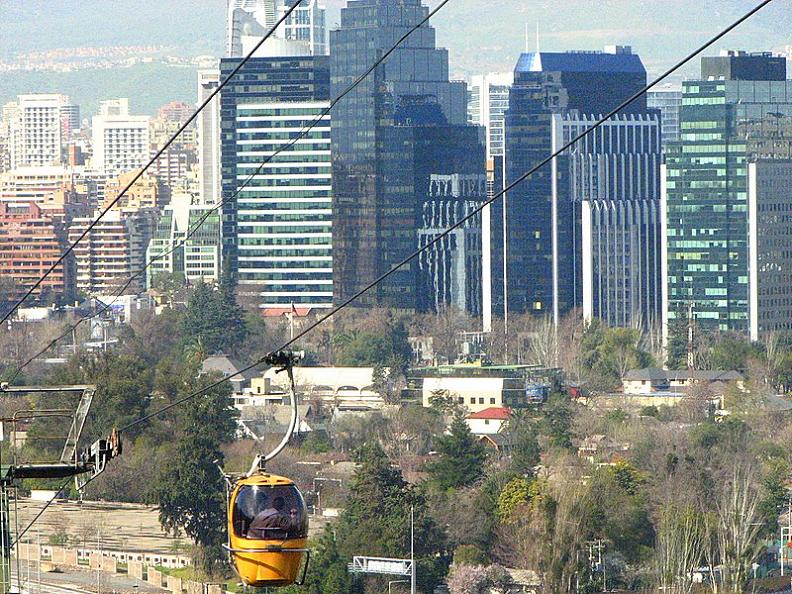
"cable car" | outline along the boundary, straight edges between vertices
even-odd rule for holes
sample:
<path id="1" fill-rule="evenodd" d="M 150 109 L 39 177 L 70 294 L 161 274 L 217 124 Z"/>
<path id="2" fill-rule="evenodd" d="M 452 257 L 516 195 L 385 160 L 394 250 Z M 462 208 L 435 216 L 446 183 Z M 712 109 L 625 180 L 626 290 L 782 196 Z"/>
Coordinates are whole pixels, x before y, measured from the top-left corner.
<path id="1" fill-rule="evenodd" d="M 268 356 L 266 362 L 288 372 L 291 388 L 292 416 L 286 434 L 278 446 L 266 456 L 258 455 L 247 474 L 234 479 L 226 474 L 228 488 L 228 543 L 225 547 L 238 574 L 246 585 L 256 587 L 274 587 L 304 583 L 311 552 L 306 548 L 308 531 L 308 513 L 302 494 L 291 479 L 271 474 L 266 471 L 265 464 L 285 448 L 297 425 L 297 400 L 292 368 L 300 356 L 289 352 L 277 352 Z"/>
<path id="2" fill-rule="evenodd" d="M 303 583 L 309 552 L 306 547 L 308 526 L 306 505 L 300 492 L 290 479 L 262 472 L 244 478 L 236 482 L 230 496 L 231 507 L 228 522 L 231 555 L 237 572 L 244 583 L 255 587 L 288 585 L 296 582 Z M 298 574 L 305 558 L 303 577 L 298 580 Z"/>

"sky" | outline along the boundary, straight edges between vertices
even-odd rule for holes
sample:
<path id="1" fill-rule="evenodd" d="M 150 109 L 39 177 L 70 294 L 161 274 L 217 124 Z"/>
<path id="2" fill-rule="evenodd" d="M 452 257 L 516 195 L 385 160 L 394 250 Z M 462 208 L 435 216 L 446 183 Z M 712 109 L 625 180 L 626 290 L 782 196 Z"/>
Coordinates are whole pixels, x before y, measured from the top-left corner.
<path id="1" fill-rule="evenodd" d="M 437 31 L 439 45 L 449 48 L 451 74 L 458 79 L 482 71 L 512 70 L 520 51 L 536 48 L 536 30 L 538 26 L 540 48 L 546 52 L 570 49 L 599 49 L 608 44 L 630 45 L 642 58 L 650 75 L 656 74 L 756 4 L 756 0 L 451 0 L 432 21 Z M 170 54 L 188 56 L 207 54 L 219 56 L 224 49 L 226 0 L 0 0 L 0 60 L 9 60 L 19 53 L 64 48 L 127 45 L 162 45 Z M 723 48 L 778 51 L 792 46 L 792 0 L 775 0 L 754 18 L 713 48 L 711 55 Z M 329 27 L 338 24 L 339 11 L 345 0 L 326 0 Z M 683 73 L 693 77 L 699 66 L 694 62 Z M 3 96 L 3 81 L 0 77 L 0 100 Z M 428 0 L 431 6 L 440 0 Z"/>

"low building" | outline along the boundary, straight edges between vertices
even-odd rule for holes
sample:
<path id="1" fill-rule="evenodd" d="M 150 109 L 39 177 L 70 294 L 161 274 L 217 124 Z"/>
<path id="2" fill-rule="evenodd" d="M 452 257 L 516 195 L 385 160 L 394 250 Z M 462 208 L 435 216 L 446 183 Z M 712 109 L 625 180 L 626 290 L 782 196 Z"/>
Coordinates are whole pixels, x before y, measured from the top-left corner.
<path id="1" fill-rule="evenodd" d="M 375 367 L 305 367 L 301 366 L 294 369 L 294 377 L 298 394 L 304 401 L 318 399 L 335 407 L 380 408 L 384 403 L 382 396 L 374 389 L 375 377 Z M 250 388 L 244 395 L 253 400 L 281 400 L 289 391 L 288 378 L 285 373 L 278 373 L 276 368 L 270 368 L 259 377 L 252 378 Z M 387 369 L 385 373 L 387 379 Z"/>
<path id="2" fill-rule="evenodd" d="M 741 389 L 743 388 L 744 378 L 738 371 L 708 370 L 665 370 L 657 368 L 645 368 L 627 371 L 622 381 L 624 394 L 640 395 L 661 392 L 683 392 L 690 389 L 694 386 L 704 386 L 715 392 L 721 392 L 730 384 L 735 383 Z"/>
<path id="3" fill-rule="evenodd" d="M 202 363 L 201 374 L 215 373 L 225 376 L 233 375 L 230 380 L 234 394 L 235 404 L 237 408 L 260 404 L 257 402 L 251 402 L 244 394 L 245 390 L 249 388 L 251 381 L 258 375 L 254 372 L 249 371 L 240 373 L 240 371 L 244 366 L 230 356 L 223 354 L 208 356 Z M 281 403 L 283 399 L 279 396 L 276 403 Z"/>
<path id="4" fill-rule="evenodd" d="M 498 434 L 511 416 L 511 412 L 509 408 L 505 407 L 491 407 L 480 411 L 468 414 L 466 420 L 471 432 L 475 435 L 491 435 Z"/>
<path id="5" fill-rule="evenodd" d="M 405 398 L 412 399 L 429 408 L 436 397 L 449 397 L 459 404 L 463 405 L 471 412 L 477 412 L 493 407 L 523 408 L 537 404 L 534 394 L 537 385 L 560 387 L 560 370 L 530 365 L 516 365 L 508 366 L 488 365 L 479 362 L 470 364 L 445 365 L 413 369 L 408 376 L 408 385 L 403 394 Z"/>
<path id="6" fill-rule="evenodd" d="M 593 464 L 598 463 L 611 463 L 620 458 L 625 456 L 630 450 L 630 444 L 626 442 L 621 442 L 602 434 L 596 434 L 585 437 L 581 440 L 573 441 L 573 445 L 577 447 L 577 454 L 579 458 L 584 458 Z"/>

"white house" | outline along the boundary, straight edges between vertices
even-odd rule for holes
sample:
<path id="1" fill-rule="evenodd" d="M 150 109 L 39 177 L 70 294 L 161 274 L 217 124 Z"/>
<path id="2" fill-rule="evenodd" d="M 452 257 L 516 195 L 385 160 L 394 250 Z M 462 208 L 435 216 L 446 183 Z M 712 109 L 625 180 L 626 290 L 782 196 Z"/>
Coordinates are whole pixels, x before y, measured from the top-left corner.
<path id="1" fill-rule="evenodd" d="M 491 435 L 499 433 L 505 423 L 509 418 L 511 414 L 510 408 L 505 407 L 492 407 L 469 414 L 466 418 L 467 423 L 471 431 L 475 435 Z"/>

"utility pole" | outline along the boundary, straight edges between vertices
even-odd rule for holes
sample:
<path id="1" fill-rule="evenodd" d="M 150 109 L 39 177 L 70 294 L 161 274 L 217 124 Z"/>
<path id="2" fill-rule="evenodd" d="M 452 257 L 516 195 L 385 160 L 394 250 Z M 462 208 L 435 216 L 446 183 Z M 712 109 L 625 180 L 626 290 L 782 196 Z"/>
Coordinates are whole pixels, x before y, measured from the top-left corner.
<path id="1" fill-rule="evenodd" d="M 688 324 L 687 359 L 688 371 L 692 374 L 695 365 L 694 350 L 694 335 L 693 312 L 693 304 L 691 300 L 688 305 Z"/>
<path id="2" fill-rule="evenodd" d="M 416 594 L 416 570 L 414 550 L 414 506 L 411 506 L 411 549 L 410 553 L 411 563 L 411 594 Z"/>

